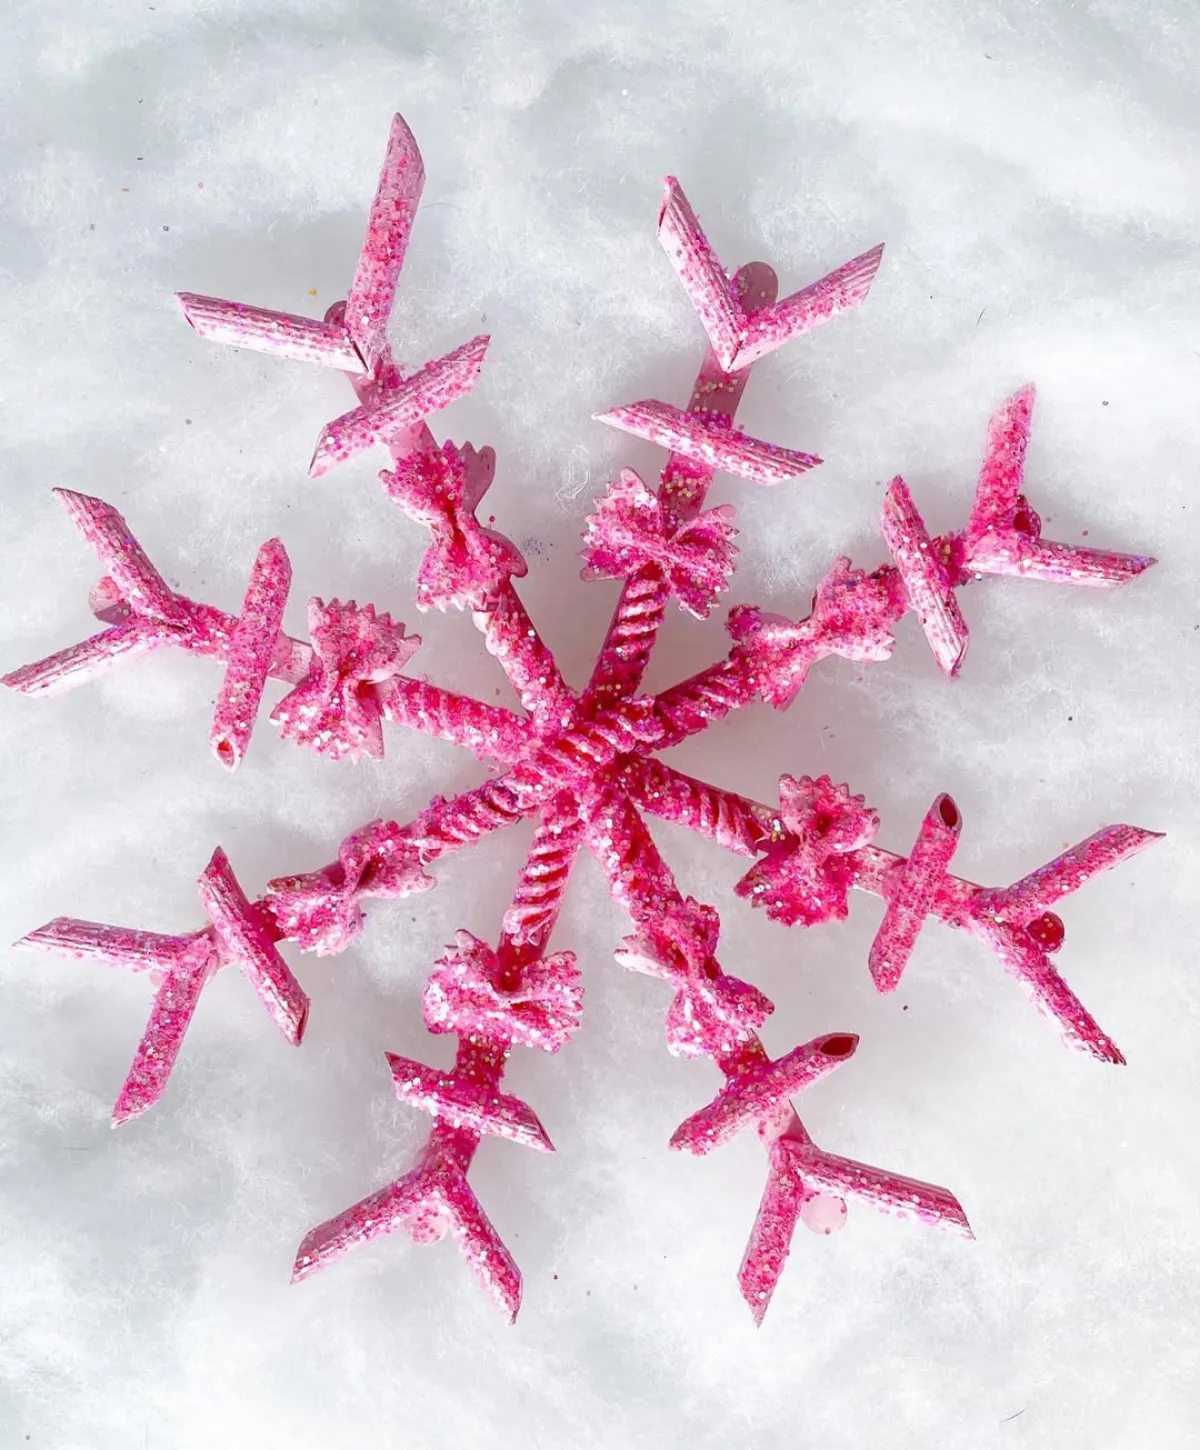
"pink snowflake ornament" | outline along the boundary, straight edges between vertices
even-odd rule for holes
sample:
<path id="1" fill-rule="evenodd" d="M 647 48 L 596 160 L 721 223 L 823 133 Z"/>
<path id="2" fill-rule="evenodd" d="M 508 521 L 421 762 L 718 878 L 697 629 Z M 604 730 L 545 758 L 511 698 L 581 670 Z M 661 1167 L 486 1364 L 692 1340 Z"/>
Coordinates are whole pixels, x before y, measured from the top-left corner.
<path id="1" fill-rule="evenodd" d="M 734 891 L 788 926 L 843 918 L 851 889 L 883 897 L 885 913 L 867 964 L 880 991 L 892 990 L 931 920 L 988 949 L 1072 1049 L 1112 1065 L 1125 1060 L 1051 960 L 1065 942 L 1057 904 L 1089 879 L 1143 851 L 1158 835 L 1128 824 L 1108 826 L 1008 886 L 985 887 L 950 873 L 961 822 L 949 795 L 936 795 L 908 857 L 876 846 L 877 813 L 829 777 L 783 776 L 778 809 L 678 771 L 661 753 L 759 700 L 787 707 L 819 660 L 882 661 L 891 654 L 894 628 L 911 609 L 946 674 L 957 675 L 968 638 L 956 591 L 989 573 L 1104 588 L 1128 584 L 1152 559 L 1046 541 L 1023 484 L 1034 390 L 1022 388 L 993 415 L 971 515 L 964 530 L 931 537 L 902 479 L 887 490 L 880 525 L 892 560 L 868 572 L 836 559 L 799 622 L 744 605 L 730 612 L 731 648 L 707 668 L 650 695 L 642 684 L 670 599 L 704 618 L 727 583 L 735 559 L 729 510 L 703 508 L 718 469 L 757 484 L 783 484 L 820 460 L 746 435 L 733 421 L 756 359 L 864 300 L 881 259 L 876 247 L 779 301 L 774 271 L 759 261 L 725 272 L 677 182 L 667 179 L 658 233 L 710 340 L 686 408 L 650 398 L 601 415 L 608 422 L 669 449 L 657 490 L 626 470 L 598 502 L 585 530 L 585 577 L 622 577 L 620 596 L 588 680 L 570 685 L 514 587 L 526 567 L 514 546 L 475 517 L 495 470 L 491 449 L 437 442 L 426 420 L 476 384 L 488 339 L 477 338 L 412 374 L 394 359 L 386 329 L 425 174 L 412 132 L 396 117 L 349 296 L 318 321 L 186 293 L 179 300 L 196 332 L 216 341 L 336 368 L 351 382 L 358 405 L 323 428 L 311 469 L 314 474 L 377 444 L 393 458 L 381 478 L 389 497 L 433 534 L 417 581 L 420 607 L 468 609 L 521 705 L 513 711 L 402 673 L 419 641 L 370 605 L 310 603 L 310 642 L 281 630 L 291 571 L 280 540 L 259 549 L 238 615 L 168 587 L 113 506 L 84 494 L 54 491 L 102 565 L 91 600 L 101 631 L 3 677 L 7 686 L 35 698 L 76 686 L 130 659 L 170 646 L 224 665 L 211 745 L 227 767 L 242 759 L 266 688 L 288 687 L 272 714 L 286 738 L 340 759 L 383 753 L 383 726 L 416 730 L 467 748 L 493 772 L 482 784 L 431 802 L 405 822 L 374 820 L 345 839 L 333 864 L 274 880 L 251 900 L 218 850 L 199 881 L 207 925 L 175 936 L 60 917 L 26 937 L 29 946 L 148 973 L 155 990 L 148 1024 L 117 1106 L 116 1121 L 142 1113 L 162 1095 L 199 996 L 213 970 L 237 965 L 289 1042 L 301 1041 L 309 1000 L 278 947 L 287 940 L 322 955 L 350 949 L 364 925 L 363 901 L 427 891 L 436 861 L 529 817 L 534 835 L 494 943 L 463 932 L 434 967 L 422 999 L 427 1028 L 458 1039 L 447 1069 L 388 1053 L 393 1090 L 433 1123 L 411 1168 L 311 1230 L 298 1249 L 293 1278 L 303 1279 L 357 1245 L 397 1229 L 418 1245 L 450 1238 L 491 1300 L 510 1321 L 521 1303 L 521 1273 L 467 1177 L 484 1135 L 549 1152 L 553 1142 L 533 1108 L 503 1088 L 510 1052 L 525 1046 L 556 1053 L 581 1025 L 581 981 L 573 953 L 548 951 L 577 857 L 587 850 L 632 926 L 617 959 L 668 984 L 667 1045 L 678 1057 L 711 1059 L 725 1086 L 675 1131 L 672 1146 L 701 1154 L 748 1129 L 766 1153 L 766 1185 L 737 1281 L 756 1322 L 772 1299 L 798 1223 L 823 1236 L 843 1226 L 848 1198 L 970 1235 L 965 1212 L 950 1190 L 818 1149 L 790 1099 L 854 1055 L 856 1034 L 828 1030 L 774 1058 L 759 1037 L 773 1004 L 717 962 L 718 913 L 682 892 L 645 822 L 651 815 L 692 830 L 750 865 Z"/>
<path id="2" fill-rule="evenodd" d="M 315 598 L 309 602 L 309 628 L 312 639 L 312 655 L 308 673 L 274 709 L 270 719 L 279 726 L 282 735 L 334 759 L 383 756 L 382 722 L 384 711 L 382 688 L 398 676 L 421 643 L 419 636 L 405 636 L 403 624 L 394 624 L 387 614 L 376 616 L 374 606 L 332 600 L 327 604 Z"/>

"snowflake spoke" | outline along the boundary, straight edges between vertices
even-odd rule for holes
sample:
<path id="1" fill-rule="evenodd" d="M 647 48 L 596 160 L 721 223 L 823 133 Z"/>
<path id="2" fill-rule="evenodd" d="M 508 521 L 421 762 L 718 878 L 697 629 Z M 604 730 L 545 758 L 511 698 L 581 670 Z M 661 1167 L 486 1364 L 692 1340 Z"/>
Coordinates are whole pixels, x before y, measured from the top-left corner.
<path id="1" fill-rule="evenodd" d="M 544 955 L 583 834 L 574 799 L 566 792 L 548 802 L 519 878 L 497 952 L 464 931 L 430 978 L 424 996 L 425 1021 L 431 1032 L 454 1032 L 460 1037 L 454 1067 L 446 1074 L 389 1053 L 388 1060 L 400 1099 L 435 1115 L 438 1121 L 413 1172 L 311 1231 L 299 1248 L 293 1278 L 303 1278 L 360 1242 L 402 1224 L 416 1243 L 435 1242 L 448 1230 L 486 1292 L 511 1321 L 516 1317 L 521 1295 L 521 1274 L 469 1187 L 467 1175 L 482 1133 L 491 1133 L 550 1152 L 552 1145 L 531 1107 L 499 1089 L 509 1051 L 516 1044 L 557 1052 L 578 1028 L 582 1003 L 578 972 L 571 952 Z"/>
<path id="2" fill-rule="evenodd" d="M 649 560 L 629 570 L 589 685 L 586 697 L 606 703 L 637 692 L 662 622 L 669 594 L 666 575 L 660 563 Z M 716 468 L 674 451 L 669 453 L 660 478 L 658 497 L 665 519 L 678 525 L 694 519 L 701 509 Z M 688 407 L 689 414 L 732 421 L 750 376 L 749 366 L 735 373 L 727 372 L 711 348 L 701 366 Z M 774 301 L 777 283 L 774 272 L 763 263 L 752 263 L 737 272 L 733 286 L 742 304 L 749 313 Z"/>
<path id="3" fill-rule="evenodd" d="M 335 760 L 378 759 L 386 725 L 402 725 L 470 750 L 496 773 L 402 822 L 373 819 L 345 837 L 329 865 L 275 879 L 252 901 L 218 848 L 197 883 L 208 925 L 176 936 L 57 917 L 22 944 L 146 973 L 155 989 L 148 1022 L 113 1114 L 118 1123 L 144 1112 L 162 1096 L 206 981 L 227 965 L 245 975 L 287 1042 L 301 1043 L 310 1001 L 279 948 L 282 941 L 324 957 L 349 950 L 365 926 L 365 904 L 429 891 L 431 863 L 531 815 L 539 820 L 494 946 L 462 929 L 432 966 L 421 999 L 426 1029 L 458 1042 L 449 1068 L 387 1054 L 396 1096 L 435 1121 L 411 1170 L 312 1230 L 300 1245 L 292 1277 L 302 1280 L 356 1245 L 399 1227 L 418 1245 L 450 1236 L 485 1293 L 510 1321 L 521 1306 L 521 1273 L 468 1180 L 482 1136 L 552 1152 L 551 1138 L 534 1107 L 502 1087 L 513 1048 L 558 1052 L 580 1027 L 583 986 L 574 953 L 548 949 L 579 852 L 586 845 L 633 926 L 615 952 L 619 964 L 667 983 L 666 1047 L 676 1057 L 711 1061 L 721 1086 L 673 1132 L 671 1147 L 702 1154 L 749 1130 L 767 1152 L 767 1181 L 737 1279 L 756 1322 L 770 1303 L 799 1224 L 822 1236 L 843 1226 L 847 1197 L 970 1235 L 964 1209 L 948 1190 L 823 1151 L 798 1117 L 791 1099 L 855 1054 L 857 1034 L 828 1030 L 772 1058 L 760 1034 L 774 1004 L 717 960 L 721 921 L 716 909 L 683 893 L 645 823 L 643 811 L 684 827 L 744 859 L 734 893 L 788 926 L 844 919 L 853 889 L 880 896 L 886 905 L 867 963 L 878 991 L 894 991 L 931 917 L 984 943 L 1071 1047 L 1110 1064 L 1125 1060 L 1054 966 L 1066 929 L 1051 908 L 1094 876 L 1145 849 L 1158 835 L 1130 825 L 1109 826 L 1008 886 L 984 887 L 950 873 L 962 821 L 949 795 L 936 796 L 906 857 L 877 846 L 878 813 L 828 777 L 783 776 L 775 807 L 677 771 L 660 754 L 754 702 L 789 708 L 820 660 L 885 661 L 910 610 L 946 676 L 958 676 L 969 640 L 957 590 L 990 574 L 1097 587 L 1127 584 L 1154 560 L 1046 540 L 1023 488 L 1035 390 L 1023 387 L 994 413 L 966 527 L 932 537 L 903 478 L 888 486 L 879 524 L 891 561 L 869 572 L 836 556 L 799 621 L 746 604 L 729 611 L 727 655 L 652 697 L 638 694 L 670 601 L 705 620 L 729 585 L 737 555 L 732 507 L 704 508 L 717 470 L 768 486 L 798 477 L 821 460 L 744 434 L 733 422 L 755 361 L 864 301 L 881 262 L 877 246 L 778 301 L 776 272 L 760 261 L 727 275 L 677 180 L 666 179 L 657 233 L 710 342 L 686 408 L 649 398 L 599 414 L 600 419 L 668 450 L 656 488 L 627 468 L 603 490 L 584 526 L 583 578 L 620 580 L 622 590 L 585 689 L 572 690 L 516 590 L 528 567 L 518 547 L 478 514 L 497 472 L 494 449 L 436 439 L 427 420 L 474 388 L 489 340 L 478 336 L 413 372 L 398 362 L 387 332 L 425 175 L 421 154 L 405 121 L 395 116 L 349 295 L 317 320 L 185 292 L 178 299 L 193 330 L 210 341 L 335 368 L 348 378 L 357 404 L 320 430 L 311 475 L 378 446 L 391 458 L 378 477 L 390 502 L 429 533 L 415 588 L 416 608 L 469 612 L 525 713 L 452 692 L 405 673 L 421 639 L 371 603 L 310 598 L 307 640 L 281 630 L 292 574 L 283 542 L 272 538 L 257 551 L 238 615 L 186 597 L 168 585 L 110 503 L 69 489 L 54 491 L 102 566 L 89 602 L 104 630 L 2 678 L 10 688 L 37 697 L 73 687 L 124 661 L 170 646 L 224 663 L 209 741 L 219 761 L 232 769 L 245 756 L 269 678 L 289 687 L 269 712 L 284 737 Z"/>

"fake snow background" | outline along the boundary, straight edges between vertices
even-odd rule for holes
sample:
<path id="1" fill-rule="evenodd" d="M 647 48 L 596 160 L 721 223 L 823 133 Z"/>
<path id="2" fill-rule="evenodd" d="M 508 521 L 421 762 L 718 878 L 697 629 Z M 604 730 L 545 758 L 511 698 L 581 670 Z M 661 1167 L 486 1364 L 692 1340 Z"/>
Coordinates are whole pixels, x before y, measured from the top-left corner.
<path id="1" fill-rule="evenodd" d="M 621 972 L 610 953 L 628 926 L 585 857 L 554 942 L 578 951 L 587 989 L 584 1029 L 559 1057 L 517 1053 L 507 1082 L 540 1113 L 559 1150 L 547 1158 L 485 1140 L 471 1179 L 525 1274 L 522 1318 L 506 1329 L 455 1253 L 385 1237 L 295 1290 L 286 1279 L 304 1231 L 405 1168 L 429 1121 L 395 1102 L 382 1051 L 448 1063 L 452 1045 L 424 1033 L 418 999 L 428 968 L 458 926 L 493 939 L 530 831 L 507 832 L 438 866 L 436 893 L 377 907 L 354 950 L 298 964 L 314 1008 L 304 1048 L 287 1048 L 238 973 L 211 983 L 161 1106 L 114 1135 L 107 1116 L 144 1022 L 149 988 L 132 974 L 6 951 L 0 1020 L 2 1444 L 62 1447 L 418 1447 L 762 1445 L 1180 1446 L 1196 1442 L 1196 986 L 1190 941 L 1196 861 L 1198 341 L 1196 74 L 1200 26 L 1186 5 L 726 4 L 254 4 L 12 7 L 3 67 L 9 126 L 0 252 L 4 288 L 3 667 L 82 637 L 95 561 L 48 492 L 59 483 L 112 500 L 174 587 L 234 611 L 258 543 L 278 532 L 296 569 L 285 627 L 302 634 L 308 594 L 374 601 L 423 635 L 413 668 L 442 684 L 508 703 L 504 678 L 465 618 L 418 617 L 410 602 L 425 539 L 374 482 L 382 450 L 311 483 L 304 472 L 319 426 L 348 406 L 339 376 L 202 343 L 170 299 L 180 287 L 318 316 L 346 291 L 393 110 L 413 126 L 428 176 L 392 324 L 401 357 L 419 363 L 481 330 L 494 336 L 480 385 L 433 426 L 499 451 L 489 508 L 532 565 L 521 591 L 573 683 L 586 677 L 619 586 L 577 582 L 582 517 L 622 463 L 655 476 L 663 453 L 592 423 L 591 413 L 640 396 L 685 403 L 704 336 L 653 235 L 662 174 L 678 174 L 727 264 L 764 257 L 789 292 L 882 238 L 885 262 L 865 306 L 759 364 L 738 418 L 750 433 L 827 458 L 814 474 L 772 491 L 719 476 L 710 501 L 737 503 L 741 565 L 728 597 L 797 615 L 838 550 L 875 565 L 882 484 L 903 472 L 932 530 L 965 521 L 989 413 L 1027 378 L 1041 389 L 1025 480 L 1053 538 L 1158 554 L 1160 566 L 1115 595 L 992 580 L 962 597 L 974 639 L 960 681 L 946 684 L 911 616 L 888 665 L 823 664 L 789 714 L 754 707 L 670 754 L 690 772 L 768 800 L 782 771 L 847 778 L 882 814 L 879 844 L 906 851 L 933 795 L 950 790 L 966 821 L 955 868 L 978 881 L 1005 883 L 1108 821 L 1165 829 L 1169 839 L 1066 901 L 1061 970 L 1130 1060 L 1117 1070 L 1067 1052 L 982 945 L 930 923 L 896 997 L 876 998 L 865 965 L 881 904 L 856 895 L 849 923 L 789 933 L 731 896 L 743 864 L 680 830 L 653 827 L 685 889 L 722 910 L 722 959 L 777 1002 L 763 1038 L 775 1053 L 832 1028 L 863 1034 L 854 1063 L 804 1095 L 804 1119 L 823 1146 L 951 1187 L 980 1237 L 975 1245 L 854 1206 L 843 1235 L 798 1240 L 763 1330 L 754 1331 L 734 1278 L 766 1167 L 748 1135 L 703 1160 L 666 1152 L 670 1130 L 716 1090 L 715 1071 L 665 1054 L 663 984 Z M 391 729 L 384 763 L 340 767 L 280 742 L 263 716 L 244 767 L 227 777 L 206 750 L 218 665 L 165 652 L 55 701 L 0 701 L 5 846 L 0 931 L 8 941 L 59 913 L 176 931 L 199 922 L 194 879 L 220 842 L 247 887 L 327 861 L 348 829 L 482 779 L 466 752 Z M 724 652 L 723 631 L 671 612 L 646 685 L 679 679 Z"/>

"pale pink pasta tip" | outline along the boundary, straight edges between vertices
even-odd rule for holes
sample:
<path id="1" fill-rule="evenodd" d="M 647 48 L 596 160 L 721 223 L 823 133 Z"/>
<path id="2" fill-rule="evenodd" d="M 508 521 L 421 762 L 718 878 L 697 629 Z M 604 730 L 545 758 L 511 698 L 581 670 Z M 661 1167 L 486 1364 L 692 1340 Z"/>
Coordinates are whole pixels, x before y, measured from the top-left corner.
<path id="1" fill-rule="evenodd" d="M 185 318 L 201 337 L 218 343 L 289 359 L 319 364 L 353 374 L 365 374 L 368 368 L 345 328 L 301 316 L 185 292 L 176 294 Z"/>
<path id="2" fill-rule="evenodd" d="M 240 617 L 228 641 L 225 677 L 216 703 L 210 743 L 218 760 L 229 769 L 236 768 L 245 753 L 274 656 L 292 576 L 290 561 L 281 540 L 273 539 L 261 545 L 255 560 Z"/>
<path id="3" fill-rule="evenodd" d="M 903 480 L 897 476 L 891 483 L 885 495 L 881 518 L 883 535 L 903 582 L 907 596 L 942 671 L 951 679 L 958 674 L 967 648 L 968 632 L 959 607 L 942 546 L 930 536 Z"/>

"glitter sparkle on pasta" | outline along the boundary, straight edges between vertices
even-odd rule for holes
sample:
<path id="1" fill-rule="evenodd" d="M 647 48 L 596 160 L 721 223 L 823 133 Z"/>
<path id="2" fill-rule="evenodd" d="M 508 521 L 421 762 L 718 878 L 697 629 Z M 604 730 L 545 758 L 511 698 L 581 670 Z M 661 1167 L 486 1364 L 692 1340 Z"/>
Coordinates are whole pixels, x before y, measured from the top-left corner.
<path id="1" fill-rule="evenodd" d="M 300 1044 L 311 1004 L 278 945 L 324 954 L 345 951 L 363 928 L 362 899 L 404 897 L 433 887 L 432 864 L 529 815 L 535 835 L 493 945 L 463 930 L 432 968 L 422 1001 L 427 1029 L 459 1041 L 448 1070 L 388 1054 L 395 1093 L 434 1124 L 410 1171 L 314 1228 L 299 1245 L 293 1277 L 303 1280 L 357 1244 L 396 1228 L 420 1244 L 451 1236 L 482 1286 L 509 1319 L 519 1308 L 522 1276 L 468 1181 L 483 1134 L 551 1152 L 553 1143 L 533 1108 L 501 1086 L 514 1047 L 559 1053 L 579 1027 L 584 1004 L 575 954 L 548 948 L 576 856 L 591 852 L 632 925 L 615 958 L 668 984 L 667 1048 L 678 1057 L 711 1059 L 725 1084 L 674 1131 L 672 1149 L 707 1154 L 742 1131 L 754 1132 L 766 1152 L 767 1180 L 738 1279 L 755 1320 L 765 1314 L 800 1222 L 820 1236 L 842 1227 L 848 1198 L 969 1235 L 967 1216 L 950 1190 L 838 1156 L 813 1142 L 791 1099 L 854 1056 L 859 1037 L 836 1027 L 773 1057 L 759 1036 L 774 1004 L 718 962 L 720 919 L 715 908 L 684 894 L 645 823 L 649 815 L 688 827 L 745 860 L 734 893 L 788 927 L 844 919 L 852 890 L 877 894 L 887 905 L 867 963 L 878 991 L 894 991 L 929 918 L 979 939 L 1072 1048 L 1110 1064 L 1124 1059 L 1054 966 L 1065 928 L 1052 908 L 1089 878 L 1148 846 L 1154 831 L 1110 825 L 1007 887 L 981 887 L 950 872 L 963 821 L 949 794 L 934 798 L 905 857 L 874 845 L 879 816 L 849 787 L 824 777 L 783 776 L 775 803 L 752 800 L 678 772 L 659 753 L 759 699 L 786 710 L 819 660 L 886 661 L 896 625 L 911 609 L 945 675 L 959 674 L 969 639 L 957 591 L 990 574 L 1095 587 L 1124 585 L 1153 560 L 1048 541 L 1022 489 L 1034 391 L 1026 386 L 999 406 L 988 428 L 982 471 L 964 528 L 932 537 L 903 479 L 887 488 L 880 525 L 890 559 L 868 571 L 833 559 L 804 617 L 792 619 L 741 604 L 728 614 L 729 649 L 708 669 L 650 696 L 641 681 L 670 602 L 705 619 L 729 584 L 735 557 L 732 507 L 703 508 L 717 470 L 763 486 L 786 485 L 822 460 L 745 435 L 733 419 L 755 361 L 865 300 L 883 252 L 872 249 L 778 302 L 772 268 L 754 262 L 728 274 L 713 252 L 678 181 L 667 178 L 658 235 L 710 342 L 688 407 L 641 399 L 599 417 L 669 451 L 657 488 L 625 469 L 609 486 L 584 526 L 583 577 L 624 581 L 589 680 L 568 685 L 516 592 L 527 565 L 514 544 L 475 517 L 495 473 L 494 451 L 435 439 L 426 420 L 477 384 L 488 340 L 476 337 L 407 376 L 393 357 L 386 330 L 425 174 L 415 140 L 397 115 L 350 294 L 320 321 L 182 293 L 183 314 L 203 338 L 343 371 L 358 402 L 319 431 L 309 471 L 316 475 L 367 449 L 387 448 L 393 465 L 379 474 L 388 498 L 432 535 L 415 587 L 417 608 L 469 610 L 523 705 L 518 713 L 451 692 L 405 673 L 421 639 L 369 603 L 308 601 L 309 641 L 280 632 L 292 569 L 279 539 L 259 548 L 238 617 L 171 589 L 112 505 L 77 491 L 54 490 L 104 571 L 91 600 L 103 630 L 3 680 L 31 697 L 73 687 L 127 659 L 171 645 L 224 662 L 210 742 L 220 764 L 234 769 L 248 749 L 268 680 L 289 686 L 269 715 L 285 739 L 338 759 L 381 756 L 387 727 L 411 728 L 464 746 L 494 769 L 482 784 L 449 799 L 438 796 L 411 821 L 370 821 L 342 842 L 331 865 L 274 879 L 251 900 L 219 847 L 197 882 L 206 923 L 175 936 L 60 917 L 26 936 L 24 945 L 147 972 L 154 990 L 150 1018 L 113 1115 L 119 1123 L 150 1109 L 163 1093 L 200 993 L 216 970 L 238 966 L 287 1040 Z"/>

